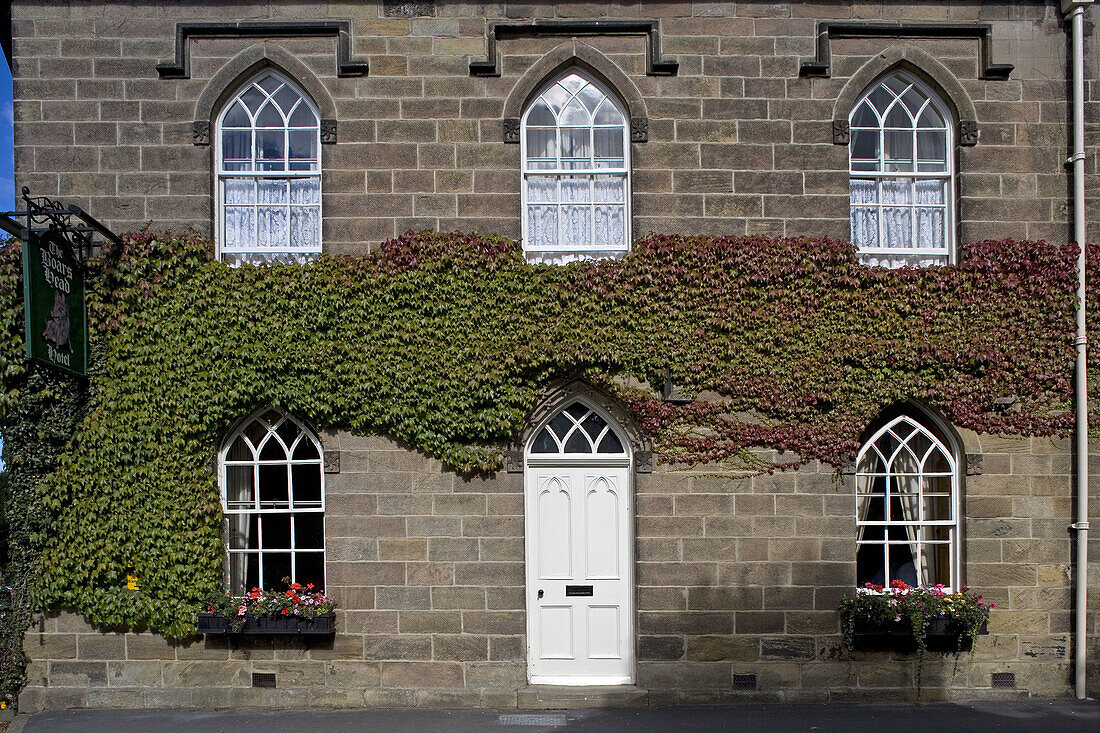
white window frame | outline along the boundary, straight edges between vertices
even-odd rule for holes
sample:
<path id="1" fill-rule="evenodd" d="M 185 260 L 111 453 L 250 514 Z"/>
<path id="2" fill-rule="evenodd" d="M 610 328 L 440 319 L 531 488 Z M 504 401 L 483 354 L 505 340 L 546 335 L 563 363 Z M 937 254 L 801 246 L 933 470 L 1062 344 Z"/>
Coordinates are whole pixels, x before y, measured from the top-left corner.
<path id="1" fill-rule="evenodd" d="M 936 422 L 902 413 L 877 430 L 861 447 L 856 462 L 855 512 L 857 531 L 856 540 L 857 550 L 863 546 L 884 546 L 884 586 L 888 587 L 891 580 L 890 573 L 889 548 L 893 545 L 908 545 L 912 554 L 913 539 L 891 540 L 888 533 L 891 528 L 916 528 L 918 552 L 912 557 L 918 584 L 927 583 L 923 575 L 921 559 L 925 544 L 947 544 L 949 551 L 947 591 L 952 592 L 960 588 L 960 485 L 958 449 L 949 432 Z M 883 496 L 884 512 L 891 512 L 891 478 L 898 475 L 915 476 L 918 488 L 917 508 L 918 514 L 915 519 L 894 519 L 870 520 L 860 519 L 860 496 Z M 925 477 L 950 477 L 949 520 L 924 519 Z M 930 441 L 931 445 L 924 455 L 918 457 L 918 472 L 897 473 L 892 470 L 895 461 L 912 438 L 919 433 Z M 925 462 L 938 448 L 947 458 L 951 473 L 924 471 Z M 948 540 L 944 542 L 920 542 L 921 528 L 937 526 L 948 528 Z M 900 444 L 891 456 L 884 456 L 876 447 L 876 441 L 891 432 Z M 883 539 L 862 539 L 863 527 L 882 527 Z M 868 471 L 866 458 L 875 454 L 882 461 L 883 471 Z M 861 491 L 862 486 L 871 486 L 877 478 L 883 481 L 884 493 Z M 930 421 L 944 437 L 940 437 L 926 425 Z"/>
<path id="2" fill-rule="evenodd" d="M 859 250 L 860 259 L 865 262 L 909 256 L 943 259 L 935 264 L 953 264 L 956 260 L 956 163 L 953 115 L 941 95 L 914 75 L 903 70 L 896 69 L 879 77 L 861 94 L 849 113 L 849 181 L 856 179 L 873 179 L 881 193 L 881 182 L 887 180 L 912 179 L 910 204 L 884 204 L 880 193 L 877 205 L 877 247 L 861 247 L 853 240 Z M 915 181 L 919 179 L 931 179 L 944 181 L 944 248 L 912 247 L 883 247 L 885 222 L 884 209 L 905 207 L 910 210 L 911 230 L 910 243 L 915 245 L 919 240 L 919 231 L 917 209 L 922 207 L 916 201 Z M 879 117 L 880 124 L 874 128 L 853 126 L 854 117 L 866 99 L 889 79 L 899 79 L 909 87 L 915 87 L 928 98 L 915 116 L 913 128 L 886 127 L 885 118 L 894 105 L 899 104 L 904 91 L 882 112 L 869 105 Z M 918 152 L 917 131 L 938 130 L 942 128 L 919 128 L 916 124 L 924 110 L 930 104 L 944 121 L 945 159 L 945 172 L 922 172 L 917 170 Z M 885 130 L 912 130 L 913 172 L 885 171 Z M 879 171 L 855 170 L 853 164 L 855 132 L 868 130 L 878 130 Z"/>
<path id="3" fill-rule="evenodd" d="M 327 539 L 325 515 L 326 491 L 322 444 L 313 431 L 301 421 L 288 413 L 269 408 L 257 411 L 242 421 L 228 436 L 218 454 L 218 481 L 224 518 L 223 527 L 226 561 L 224 579 L 227 588 L 231 588 L 231 566 L 234 555 L 258 555 L 258 582 L 262 585 L 264 576 L 264 552 L 289 553 L 291 562 L 290 580 L 296 581 L 297 555 L 303 553 L 321 556 L 322 582 L 318 589 L 324 588 L 327 572 Z M 263 548 L 262 522 L 258 522 L 257 548 L 232 549 L 230 540 L 230 516 L 255 515 L 260 517 L 283 514 L 294 515 L 320 513 L 322 520 L 322 548 L 296 548 L 295 543 L 295 524 L 292 517 L 290 523 L 290 548 Z M 263 507 L 260 498 L 260 466 L 286 466 L 287 476 L 288 503 L 286 507 Z M 320 482 L 320 505 L 298 507 L 294 506 L 293 466 L 317 466 Z M 254 502 L 252 507 L 230 507 L 228 500 L 228 469 L 232 465 L 253 467 Z M 260 445 L 254 446 L 254 460 L 232 460 L 227 457 L 236 440 L 243 435 L 251 443 L 247 435 L 248 428 L 258 420 L 267 427 L 267 434 Z M 272 439 L 279 441 L 286 453 L 287 460 L 271 460 L 259 459 L 263 444 Z M 286 446 L 276 431 L 285 420 L 293 423 L 301 434 L 292 445 Z M 303 439 L 312 442 L 317 454 L 317 459 L 293 459 L 293 450 Z M 280 419 L 272 421 L 268 418 L 275 414 Z"/>
<path id="4" fill-rule="evenodd" d="M 320 111 L 307 93 L 291 79 L 273 69 L 264 69 L 244 82 L 224 105 L 216 120 L 215 131 L 216 213 L 216 251 L 219 259 L 234 258 L 236 263 L 265 261 L 298 262 L 314 259 L 323 249 L 323 172 L 320 130 Z M 279 171 L 229 171 L 224 169 L 223 130 L 224 118 L 238 99 L 262 78 L 270 75 L 275 77 L 299 95 L 301 102 L 311 109 L 317 122 L 315 133 L 314 148 L 317 152 L 316 170 L 300 171 L 283 170 Z M 317 219 L 317 243 L 313 248 L 291 247 L 289 241 L 291 228 L 288 197 L 287 243 L 283 246 L 228 247 L 225 227 L 226 191 L 226 180 L 239 178 L 292 180 L 297 179 L 316 179 L 318 188 Z M 298 127 L 292 128 L 288 125 L 282 128 L 284 132 L 284 161 L 289 155 L 289 130 L 311 129 Z M 252 159 L 257 160 L 255 143 L 257 128 L 254 124 L 250 127 Z"/>
<path id="5" fill-rule="evenodd" d="M 632 196 L 631 165 L 630 117 L 618 94 L 580 68 L 573 67 L 565 70 L 547 81 L 526 105 L 521 119 L 520 132 L 521 158 L 521 215 L 523 250 L 528 261 L 561 264 L 576 260 L 613 257 L 618 258 L 629 252 L 632 240 L 631 221 L 631 200 Z M 534 106 L 548 90 L 573 73 L 578 75 L 602 93 L 613 105 L 623 121 L 622 128 L 623 168 L 550 169 L 530 169 L 528 158 L 528 118 Z M 599 204 L 591 194 L 588 206 L 592 206 L 591 229 L 591 243 L 582 247 L 560 244 L 561 221 L 560 210 L 563 202 L 534 202 L 559 206 L 557 221 L 559 244 L 531 246 L 529 240 L 528 179 L 532 176 L 543 177 L 556 176 L 560 179 L 567 176 L 590 177 L 590 192 L 594 191 L 594 181 L 597 176 L 617 176 L 623 179 L 625 201 L 608 203 L 624 206 L 624 243 L 613 247 L 595 245 L 595 206 Z M 595 152 L 593 129 L 613 127 L 611 125 L 593 125 L 588 128 L 590 149 Z M 557 124 L 556 151 L 560 163 L 562 125 Z"/>

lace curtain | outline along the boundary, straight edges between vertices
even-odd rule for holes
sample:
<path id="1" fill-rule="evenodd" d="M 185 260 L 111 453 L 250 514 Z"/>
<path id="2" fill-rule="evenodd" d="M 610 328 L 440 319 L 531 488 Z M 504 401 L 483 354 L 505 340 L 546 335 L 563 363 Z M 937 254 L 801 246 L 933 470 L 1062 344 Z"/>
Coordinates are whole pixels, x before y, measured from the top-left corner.
<path id="1" fill-rule="evenodd" d="M 850 176 L 851 237 L 866 264 L 890 266 L 946 264 L 950 256 L 950 225 L 948 193 L 951 189 L 952 162 L 948 154 L 949 131 L 944 104 L 922 84 L 903 72 L 895 72 L 872 84 L 851 113 Z"/>
<path id="2" fill-rule="evenodd" d="M 524 248 L 531 261 L 562 263 L 577 259 L 622 255 L 629 247 L 628 206 L 629 174 L 625 116 L 607 94 L 592 82 L 575 72 L 569 72 L 546 89 L 531 105 L 524 116 L 523 141 L 524 173 Z"/>
<path id="3" fill-rule="evenodd" d="M 236 264 L 278 261 L 302 262 L 321 252 L 321 194 L 319 132 L 319 118 L 309 102 L 289 81 L 271 72 L 266 72 L 247 84 L 229 104 L 219 120 L 219 201 L 221 209 L 220 246 L 223 259 Z"/>

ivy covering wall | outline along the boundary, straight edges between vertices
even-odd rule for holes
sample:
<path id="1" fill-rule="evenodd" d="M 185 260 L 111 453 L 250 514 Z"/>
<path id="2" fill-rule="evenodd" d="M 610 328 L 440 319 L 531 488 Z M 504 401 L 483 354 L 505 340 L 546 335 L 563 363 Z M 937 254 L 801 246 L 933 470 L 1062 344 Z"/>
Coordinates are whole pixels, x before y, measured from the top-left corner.
<path id="1" fill-rule="evenodd" d="M 4 644 L 25 628 L 29 608 L 65 607 L 104 625 L 144 625 L 175 638 L 191 632 L 196 600 L 222 582 L 220 495 L 212 468 L 219 445 L 234 422 L 264 404 L 286 409 L 317 427 L 391 435 L 463 472 L 495 470 L 546 384 L 580 375 L 618 395 L 648 433 L 665 462 L 709 462 L 741 457 L 748 446 L 772 447 L 841 466 L 857 448 L 860 434 L 882 409 L 904 399 L 921 400 L 958 426 L 990 432 L 1054 435 L 1072 431 L 1075 246 L 1007 241 L 966 244 L 953 267 L 889 270 L 860 266 L 849 243 L 824 239 L 646 237 L 625 260 L 554 266 L 526 265 L 518 243 L 491 235 L 407 234 L 363 258 L 325 256 L 311 265 L 228 268 L 213 259 L 211 244 L 186 237 L 131 236 L 89 265 L 89 309 L 94 329 L 93 372 L 88 383 L 50 375 L 24 364 L 18 248 L 0 249 L 0 431 L 11 476 L 3 507 L 11 525 L 22 613 L 4 625 Z M 675 407 L 657 397 L 666 370 L 694 403 Z M 998 412 L 992 405 L 998 396 L 1016 397 L 1014 408 Z M 126 574 L 138 575 L 140 589 L 126 589 Z"/>

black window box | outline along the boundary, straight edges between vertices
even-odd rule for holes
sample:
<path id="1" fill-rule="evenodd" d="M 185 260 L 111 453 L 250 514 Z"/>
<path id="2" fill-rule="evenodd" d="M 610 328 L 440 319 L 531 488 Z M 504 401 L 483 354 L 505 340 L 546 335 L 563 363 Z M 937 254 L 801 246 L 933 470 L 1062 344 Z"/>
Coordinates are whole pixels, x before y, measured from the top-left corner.
<path id="1" fill-rule="evenodd" d="M 869 651 L 889 651 L 912 652 L 918 649 L 909 620 L 883 622 L 879 623 L 857 618 L 854 624 L 853 647 L 858 650 Z M 929 621 L 925 634 L 925 646 L 929 651 L 944 652 L 956 652 L 971 651 L 974 640 L 965 635 L 965 629 L 945 618 L 936 618 Z M 983 624 L 978 633 L 982 635 L 988 634 L 987 625 Z"/>
<path id="2" fill-rule="evenodd" d="M 245 616 L 240 632 L 233 629 L 234 617 L 219 614 L 199 613 L 197 617 L 197 629 L 200 634 L 284 635 L 321 636 L 330 636 L 335 634 L 334 622 L 335 614 L 331 613 L 311 618 L 303 618 L 290 615 L 264 616 Z"/>

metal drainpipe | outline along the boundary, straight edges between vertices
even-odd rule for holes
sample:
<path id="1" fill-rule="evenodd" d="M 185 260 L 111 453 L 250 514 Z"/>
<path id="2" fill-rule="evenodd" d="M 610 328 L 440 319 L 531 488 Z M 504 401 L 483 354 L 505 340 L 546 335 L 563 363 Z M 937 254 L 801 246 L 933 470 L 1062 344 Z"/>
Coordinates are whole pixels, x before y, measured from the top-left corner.
<path id="1" fill-rule="evenodd" d="M 1087 342 L 1085 313 L 1086 299 L 1085 263 L 1086 256 L 1084 109 L 1084 66 L 1083 55 L 1084 17 L 1085 9 L 1094 0 L 1062 0 L 1062 11 L 1072 26 L 1073 102 L 1073 154 L 1070 160 L 1073 164 L 1074 184 L 1074 237 L 1079 247 L 1076 326 L 1076 474 L 1077 478 L 1076 521 L 1071 526 L 1076 532 L 1075 657 L 1075 692 L 1078 699 L 1087 698 L 1086 675 L 1086 645 L 1088 508 L 1088 463 L 1086 346 Z"/>

